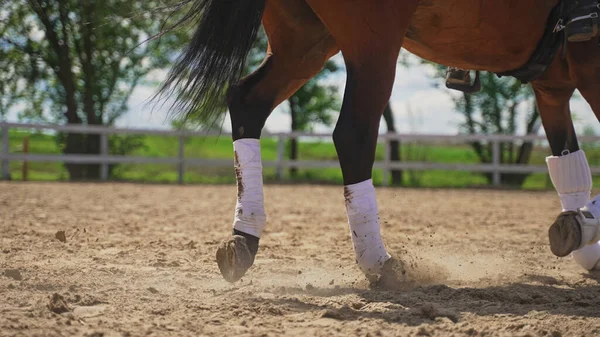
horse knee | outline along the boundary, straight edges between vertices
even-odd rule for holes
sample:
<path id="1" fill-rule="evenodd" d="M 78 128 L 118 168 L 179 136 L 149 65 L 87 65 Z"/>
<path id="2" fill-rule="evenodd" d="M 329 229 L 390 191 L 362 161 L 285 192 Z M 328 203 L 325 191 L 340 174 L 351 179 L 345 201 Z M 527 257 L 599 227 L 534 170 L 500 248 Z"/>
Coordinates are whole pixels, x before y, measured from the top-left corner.
<path id="1" fill-rule="evenodd" d="M 256 84 L 265 77 L 271 65 L 270 56 L 267 56 L 261 66 L 254 72 L 229 88 L 227 92 L 227 106 L 229 110 L 232 127 L 232 135 L 234 140 L 242 138 L 260 138 L 260 134 L 272 109 L 272 100 L 268 97 L 263 97 L 256 95 L 250 95 Z"/>

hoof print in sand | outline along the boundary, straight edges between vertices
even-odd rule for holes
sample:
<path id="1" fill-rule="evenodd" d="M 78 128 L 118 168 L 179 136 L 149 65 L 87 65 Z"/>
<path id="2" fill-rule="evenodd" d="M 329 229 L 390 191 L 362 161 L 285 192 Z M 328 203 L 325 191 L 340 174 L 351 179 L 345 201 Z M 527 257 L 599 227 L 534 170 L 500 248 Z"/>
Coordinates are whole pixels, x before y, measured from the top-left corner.
<path id="1" fill-rule="evenodd" d="M 4 276 L 11 278 L 15 280 L 20 281 L 22 280 L 22 276 L 19 270 L 17 269 L 6 269 L 4 272 Z"/>
<path id="2" fill-rule="evenodd" d="M 49 310 L 55 313 L 60 314 L 71 311 L 70 307 L 68 305 L 63 296 L 57 293 L 54 293 L 51 297 L 47 306 Z"/>
<path id="3" fill-rule="evenodd" d="M 64 243 L 66 243 L 67 239 L 66 240 L 66 235 L 65 231 L 57 231 L 55 235 L 55 238 L 60 241 Z"/>

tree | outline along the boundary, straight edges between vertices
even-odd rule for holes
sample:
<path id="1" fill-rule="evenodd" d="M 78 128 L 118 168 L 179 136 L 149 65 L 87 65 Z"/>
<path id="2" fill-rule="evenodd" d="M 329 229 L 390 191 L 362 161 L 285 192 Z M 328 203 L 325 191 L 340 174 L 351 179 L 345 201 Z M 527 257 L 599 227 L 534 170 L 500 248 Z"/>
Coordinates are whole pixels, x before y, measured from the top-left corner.
<path id="1" fill-rule="evenodd" d="M 170 12 L 158 10 L 163 4 L 160 0 L 131 1 L 109 0 L 16 0 L 4 1 L 0 16 L 0 79 L 2 83 L 0 106 L 0 114 L 18 101 L 26 106 L 20 118 L 49 120 L 56 123 L 100 125 L 112 125 L 118 117 L 127 111 L 127 102 L 132 92 L 152 70 L 168 67 L 173 57 L 172 53 L 187 40 L 185 30 L 178 30 L 147 43 L 141 43 L 160 31 L 162 24 Z M 85 135 L 69 133 L 59 137 L 64 153 L 69 154 L 81 153 L 96 154 L 100 152 L 100 139 L 98 135 Z M 99 175 L 99 165 L 66 165 L 72 180 L 97 179 Z"/>
<path id="2" fill-rule="evenodd" d="M 541 126 L 541 122 L 532 88 L 511 77 L 497 77 L 494 73 L 482 72 L 481 77 L 482 91 L 475 94 L 461 94 L 457 96 L 453 95 L 455 110 L 463 115 L 464 121 L 460 126 L 460 132 L 467 134 L 494 134 L 517 135 L 522 128 L 526 134 L 534 134 L 538 132 Z M 500 147 L 500 163 L 525 164 L 529 162 L 534 146 L 533 142 L 522 142 L 519 146 L 514 142 L 501 142 Z M 470 144 L 482 163 L 491 163 L 493 159 L 492 144 L 477 141 Z M 435 69 L 434 80 L 434 86 L 449 90 L 444 87 L 446 67 L 425 60 L 421 60 L 415 63 L 431 65 Z M 530 174 L 519 173 L 501 174 L 501 183 L 520 186 Z M 405 55 L 398 62 L 405 67 L 416 64 Z M 490 183 L 493 178 L 492 174 L 485 174 Z M 524 124 L 519 129 L 519 120 L 522 116 Z"/>
<path id="3" fill-rule="evenodd" d="M 396 134 L 397 132 L 395 126 L 394 118 L 392 109 L 389 101 L 383 113 L 383 118 L 386 124 L 387 128 L 388 134 Z M 401 161 L 400 144 L 399 139 L 390 141 L 389 153 L 389 157 L 392 162 L 397 162 Z M 403 179 L 403 174 L 402 170 L 391 170 L 392 185 L 402 185 Z"/>
<path id="4" fill-rule="evenodd" d="M 311 79 L 287 100 L 291 117 L 291 131 L 312 131 L 315 125 L 320 124 L 329 126 L 332 122 L 332 112 L 340 110 L 341 104 L 337 86 L 323 84 L 322 80 L 338 71 L 340 67 L 333 61 L 329 60 L 325 64 L 321 72 Z M 246 75 L 251 73 L 263 62 L 268 43 L 267 36 L 262 28 L 258 34 L 256 40 L 247 57 L 244 73 Z M 187 116 L 185 120 L 175 120 L 172 125 L 176 128 L 220 130 L 227 108 L 224 104 L 222 109 L 223 113 L 209 125 L 203 120 L 192 113 Z M 288 158 L 295 161 L 298 157 L 298 143 L 296 139 L 291 139 Z M 290 176 L 296 176 L 298 171 L 294 168 L 290 168 Z"/>
<path id="5" fill-rule="evenodd" d="M 469 134 L 497 134 L 514 135 L 518 133 L 518 113 L 521 108 L 528 109 L 525 113 L 525 123 L 524 128 L 525 134 L 534 134 L 539 131 L 541 124 L 532 88 L 521 84 L 516 78 L 498 78 L 494 73 L 482 73 L 482 92 L 475 94 L 463 94 L 454 99 L 456 110 L 464 116 L 465 120 L 461 126 L 461 132 Z M 529 162 L 533 149 L 533 143 L 529 141 L 523 142 L 519 145 L 509 141 L 500 143 L 500 163 L 525 164 Z M 491 163 L 493 159 L 493 153 L 492 144 L 477 141 L 470 143 L 482 163 Z M 529 174 L 517 173 L 501 174 L 501 184 L 521 186 Z M 492 182 L 492 174 L 486 174 L 488 181 Z"/>
<path id="6" fill-rule="evenodd" d="M 291 118 L 291 132 L 300 131 L 312 131 L 314 125 L 321 124 L 329 126 L 332 122 L 332 112 L 340 109 L 341 105 L 338 93 L 338 88 L 334 85 L 323 85 L 320 80 L 338 71 L 338 67 L 333 61 L 329 60 L 325 64 L 321 72 L 311 79 L 292 96 L 288 99 Z M 292 139 L 290 143 L 290 160 L 298 160 L 298 144 L 297 139 Z M 297 176 L 297 169 L 293 167 L 290 170 L 290 176 Z"/>

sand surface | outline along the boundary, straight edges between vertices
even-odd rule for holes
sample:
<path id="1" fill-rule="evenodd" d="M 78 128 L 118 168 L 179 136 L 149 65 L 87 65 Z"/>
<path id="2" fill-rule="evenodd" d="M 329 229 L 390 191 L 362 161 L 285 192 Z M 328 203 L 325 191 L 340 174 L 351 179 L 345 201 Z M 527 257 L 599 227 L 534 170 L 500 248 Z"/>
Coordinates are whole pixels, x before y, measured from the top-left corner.
<path id="1" fill-rule="evenodd" d="M 377 189 L 384 239 L 391 252 L 409 262 L 409 276 L 418 286 L 401 291 L 371 290 L 356 266 L 347 227 L 342 187 L 315 186 L 265 186 L 268 221 L 255 265 L 241 281 L 232 285 L 222 280 L 213 257 L 217 244 L 229 235 L 236 198 L 235 186 L 169 186 L 108 184 L 0 183 L 0 336 L 432 336 L 600 336 L 600 274 L 589 273 L 579 268 L 570 258 L 558 259 L 549 252 L 546 230 L 560 209 L 555 192 L 534 192 L 477 190 Z"/>

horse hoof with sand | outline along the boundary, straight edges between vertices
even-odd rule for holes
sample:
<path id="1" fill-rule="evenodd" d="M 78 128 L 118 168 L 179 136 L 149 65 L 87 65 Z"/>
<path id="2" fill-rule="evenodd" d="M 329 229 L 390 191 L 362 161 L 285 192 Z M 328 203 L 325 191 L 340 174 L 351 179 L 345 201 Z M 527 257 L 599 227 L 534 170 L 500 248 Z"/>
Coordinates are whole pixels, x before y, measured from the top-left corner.
<path id="1" fill-rule="evenodd" d="M 559 257 L 565 257 L 578 248 L 582 239 L 582 234 L 580 225 L 577 219 L 577 212 L 573 211 L 568 211 L 560 214 L 548 231 L 550 247 L 553 254 Z"/>
<path id="2" fill-rule="evenodd" d="M 254 257 L 249 248 L 246 240 L 243 236 L 237 235 L 232 235 L 230 238 L 221 242 L 217 249 L 216 256 L 216 260 L 221 273 L 224 278 L 227 282 L 233 283 L 241 279 L 252 265 L 254 261 Z"/>

